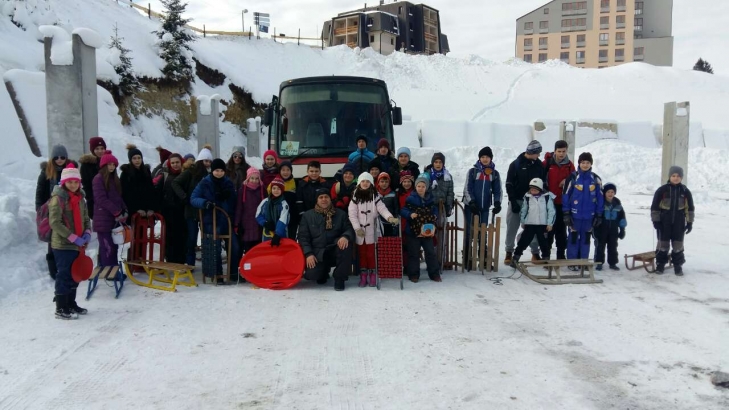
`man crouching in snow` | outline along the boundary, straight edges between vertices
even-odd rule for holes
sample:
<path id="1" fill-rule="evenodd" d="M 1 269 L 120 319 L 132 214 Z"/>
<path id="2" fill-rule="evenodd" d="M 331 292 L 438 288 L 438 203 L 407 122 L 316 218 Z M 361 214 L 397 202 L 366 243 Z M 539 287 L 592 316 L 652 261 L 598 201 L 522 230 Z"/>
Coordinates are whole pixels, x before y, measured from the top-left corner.
<path id="1" fill-rule="evenodd" d="M 298 229 L 298 241 L 306 258 L 306 268 L 304 276 L 307 280 L 316 280 L 318 284 L 326 284 L 330 269 L 334 267 L 335 290 L 343 291 L 345 287 L 344 283 L 350 274 L 352 266 L 352 252 L 349 246 L 354 239 L 354 232 L 348 218 L 347 213 L 332 206 L 329 189 L 319 188 L 316 192 L 317 201 L 314 209 L 304 212 Z"/>

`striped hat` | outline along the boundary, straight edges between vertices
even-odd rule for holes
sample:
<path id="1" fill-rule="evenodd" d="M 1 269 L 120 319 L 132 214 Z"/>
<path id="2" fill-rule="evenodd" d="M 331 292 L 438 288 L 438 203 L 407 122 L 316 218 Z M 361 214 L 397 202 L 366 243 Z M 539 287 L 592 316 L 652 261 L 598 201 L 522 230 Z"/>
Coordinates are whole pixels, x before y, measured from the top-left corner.
<path id="1" fill-rule="evenodd" d="M 81 181 L 80 173 L 73 163 L 69 163 L 61 172 L 60 185 L 62 185 L 68 181 Z"/>

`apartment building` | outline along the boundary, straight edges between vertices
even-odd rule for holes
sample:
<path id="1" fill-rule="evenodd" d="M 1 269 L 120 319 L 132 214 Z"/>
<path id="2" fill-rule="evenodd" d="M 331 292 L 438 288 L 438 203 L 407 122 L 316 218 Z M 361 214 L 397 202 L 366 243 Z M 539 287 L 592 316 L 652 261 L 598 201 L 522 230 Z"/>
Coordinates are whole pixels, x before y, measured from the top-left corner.
<path id="1" fill-rule="evenodd" d="M 424 4 L 416 4 L 404 1 L 388 3 L 382 0 L 377 5 L 368 7 L 365 2 L 364 8 L 342 13 L 323 24 L 322 35 L 326 47 L 342 45 L 364 48 L 371 47 L 383 54 L 389 54 L 396 50 L 419 54 L 432 54 L 439 53 L 446 54 L 449 50 L 447 36 L 441 32 L 439 11 Z"/>
<path id="2" fill-rule="evenodd" d="M 573 66 L 591 68 L 604 68 L 628 62 L 640 61 L 660 66 L 673 66 L 672 10 L 674 0 L 554 0 L 517 19 L 516 36 L 516 56 L 527 62 L 537 63 L 553 59 L 558 59 Z"/>

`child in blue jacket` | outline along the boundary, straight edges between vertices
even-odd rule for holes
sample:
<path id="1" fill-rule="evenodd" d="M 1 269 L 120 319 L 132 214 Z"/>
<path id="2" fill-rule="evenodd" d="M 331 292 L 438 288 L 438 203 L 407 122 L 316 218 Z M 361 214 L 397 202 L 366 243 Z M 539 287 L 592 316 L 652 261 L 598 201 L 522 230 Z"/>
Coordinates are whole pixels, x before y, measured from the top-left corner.
<path id="1" fill-rule="evenodd" d="M 285 183 L 280 177 L 276 177 L 270 184 L 270 195 L 260 203 L 256 212 L 256 219 L 259 225 L 263 226 L 262 242 L 271 240 L 271 246 L 279 246 L 281 239 L 289 237 L 287 231 L 290 218 L 289 207 L 287 202 L 284 197 Z"/>
<path id="2" fill-rule="evenodd" d="M 348 158 L 348 163 L 354 164 L 355 170 L 355 175 L 359 175 L 360 173 L 369 171 L 369 163 L 375 158 L 375 154 L 367 149 L 368 139 L 363 135 L 358 135 L 356 142 L 357 146 L 357 150 L 350 154 Z"/>
<path id="3" fill-rule="evenodd" d="M 190 202 L 193 207 L 203 210 L 203 218 L 201 222 L 203 226 L 203 230 L 206 235 L 211 235 L 213 230 L 213 213 L 216 217 L 217 235 L 228 235 L 228 220 L 222 212 L 215 210 L 216 206 L 224 210 L 231 219 L 235 216 L 236 191 L 233 183 L 226 175 L 226 164 L 222 159 L 218 158 L 212 161 L 211 174 L 202 179 L 200 183 L 196 186 L 191 196 Z M 211 272 L 211 267 L 203 265 L 203 274 L 208 277 L 212 277 L 216 275 L 222 275 L 221 240 L 216 240 L 215 245 L 215 255 L 204 255 L 204 260 L 208 258 L 215 258 L 215 272 Z M 232 278 L 236 277 L 239 258 L 237 241 L 232 234 L 231 244 L 232 254 L 228 268 Z"/>
<path id="4" fill-rule="evenodd" d="M 616 191 L 616 185 L 612 183 L 606 183 L 603 188 L 604 204 L 603 221 L 595 230 L 595 256 L 596 270 L 602 270 L 605 259 L 605 251 L 607 246 L 608 259 L 607 261 L 611 270 L 619 271 L 618 262 L 618 239 L 622 240 L 625 236 L 625 228 L 627 224 L 625 212 L 619 199 L 615 197 Z"/>
<path id="5" fill-rule="evenodd" d="M 401 209 L 400 214 L 406 221 L 405 231 L 406 235 L 405 245 L 407 256 L 406 272 L 410 280 L 415 283 L 419 281 L 420 271 L 420 264 L 419 257 L 421 246 L 424 251 L 428 275 L 431 280 L 437 282 L 442 282 L 433 239 L 435 232 L 425 233 L 421 228 L 426 224 L 435 224 L 438 214 L 438 208 L 434 202 L 433 197 L 428 191 L 430 183 L 428 174 L 422 174 L 416 179 L 415 189 L 406 199 L 405 206 Z"/>
<path id="6" fill-rule="evenodd" d="M 604 202 L 601 178 L 592 171 L 593 157 L 588 151 L 580 155 L 578 160 L 579 170 L 573 173 L 566 182 L 562 201 L 564 221 L 569 230 L 567 259 L 588 259 L 590 250 L 590 239 L 593 229 L 599 227 L 603 220 Z"/>

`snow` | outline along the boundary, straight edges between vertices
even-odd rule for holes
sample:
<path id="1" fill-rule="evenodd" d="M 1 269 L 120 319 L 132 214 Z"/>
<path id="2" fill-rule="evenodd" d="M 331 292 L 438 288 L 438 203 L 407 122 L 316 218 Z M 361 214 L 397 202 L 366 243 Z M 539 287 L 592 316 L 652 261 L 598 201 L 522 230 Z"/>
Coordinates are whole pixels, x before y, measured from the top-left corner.
<path id="1" fill-rule="evenodd" d="M 49 37 L 53 39 L 51 49 L 51 62 L 55 65 L 72 65 L 74 58 L 71 37 L 63 28 L 55 26 L 47 26 L 40 26 L 39 31 L 47 38 Z"/>
<path id="2" fill-rule="evenodd" d="M 78 28 L 73 30 L 72 34 L 79 35 L 84 44 L 91 47 L 98 49 L 104 47 L 104 42 L 100 35 L 96 31 L 86 28 Z"/>
<path id="3" fill-rule="evenodd" d="M 196 97 L 198 101 L 200 109 L 200 113 L 203 115 L 211 115 L 212 109 L 212 102 L 215 101 L 216 103 L 222 98 L 219 94 L 215 94 L 210 96 L 206 95 L 200 95 Z"/>
<path id="4" fill-rule="evenodd" d="M 127 284 L 118 300 L 102 282 L 91 300 L 82 303 L 91 313 L 72 324 L 52 319 L 53 284 L 46 275 L 45 244 L 35 240 L 34 189 L 41 159 L 31 154 L 5 87 L 0 87 L 0 122 L 3 126 L 5 149 L 0 150 L 0 306 L 4 316 L 0 355 L 0 407 L 50 408 L 83 400 L 85 408 L 129 407 L 152 408 L 516 408 L 727 408 L 729 398 L 709 382 L 710 372 L 729 369 L 726 352 L 729 279 L 721 256 L 727 247 L 729 203 L 729 121 L 724 108 L 729 89 L 729 78 L 636 63 L 605 70 L 579 70 L 557 63 L 530 65 L 518 61 L 498 62 L 475 56 L 466 57 L 390 55 L 338 47 L 323 50 L 263 40 L 208 37 L 191 44 L 196 59 L 228 76 L 223 86 L 210 87 L 196 77 L 190 88 L 204 111 L 210 112 L 210 99 L 232 100 L 230 83 L 247 89 L 257 102 L 268 102 L 283 80 L 314 75 L 362 75 L 386 80 L 392 98 L 406 111 L 404 125 L 395 127 L 396 146 L 411 146 L 414 161 L 425 167 L 435 151 L 443 151 L 459 199 L 467 172 L 484 144 L 493 147 L 495 164 L 504 179 L 509 163 L 536 137 L 548 152 L 558 136 L 559 121 L 576 121 L 577 152 L 593 152 L 595 172 L 615 184 L 628 216 L 627 238 L 620 242 L 620 254 L 643 252 L 656 248 L 648 211 L 654 190 L 667 179 L 660 173 L 662 106 L 667 101 L 691 101 L 691 119 L 688 176 L 697 206 L 695 229 L 686 239 L 686 277 L 656 276 L 640 271 L 600 272 L 603 285 L 540 286 L 502 266 L 497 274 L 445 272 L 443 283 L 406 283 L 402 292 L 394 281 L 385 281 L 382 291 L 356 288 L 351 279 L 344 293 L 306 282 L 289 291 L 273 292 L 249 286 L 181 288 L 174 294 Z M 36 27 L 51 23 L 54 42 L 79 27 L 88 27 L 108 39 L 115 23 L 132 54 L 135 74 L 159 79 L 162 63 L 156 53 L 158 23 L 112 1 L 47 0 L 48 7 L 16 7 L 14 17 L 29 30 L 24 32 L 0 15 L 0 75 L 14 86 L 42 150 L 46 149 L 43 49 Z M 121 160 L 126 142 L 135 143 L 151 166 L 157 163 L 156 145 L 184 154 L 197 152 L 197 140 L 173 136 L 166 123 L 179 115 L 168 111 L 138 117 L 124 127 L 110 93 L 98 87 L 99 133 Z M 221 153 L 247 141 L 236 124 L 221 121 Z M 98 78 L 107 80 L 119 54 L 104 48 L 97 50 Z M 103 385 L 125 385 L 124 393 L 86 394 Z M 534 132 L 534 122 L 544 122 L 545 130 Z M 599 131 L 585 123 L 609 124 Z M 261 166 L 261 158 L 247 158 L 253 166 Z M 94 259 L 97 245 L 93 239 L 89 254 Z M 501 277 L 502 287 L 489 281 Z"/>
<path id="5" fill-rule="evenodd" d="M 162 37 L 162 41 L 168 42 L 173 41 L 174 38 L 172 34 L 168 32 L 166 34 L 165 32 L 163 36 Z"/>

